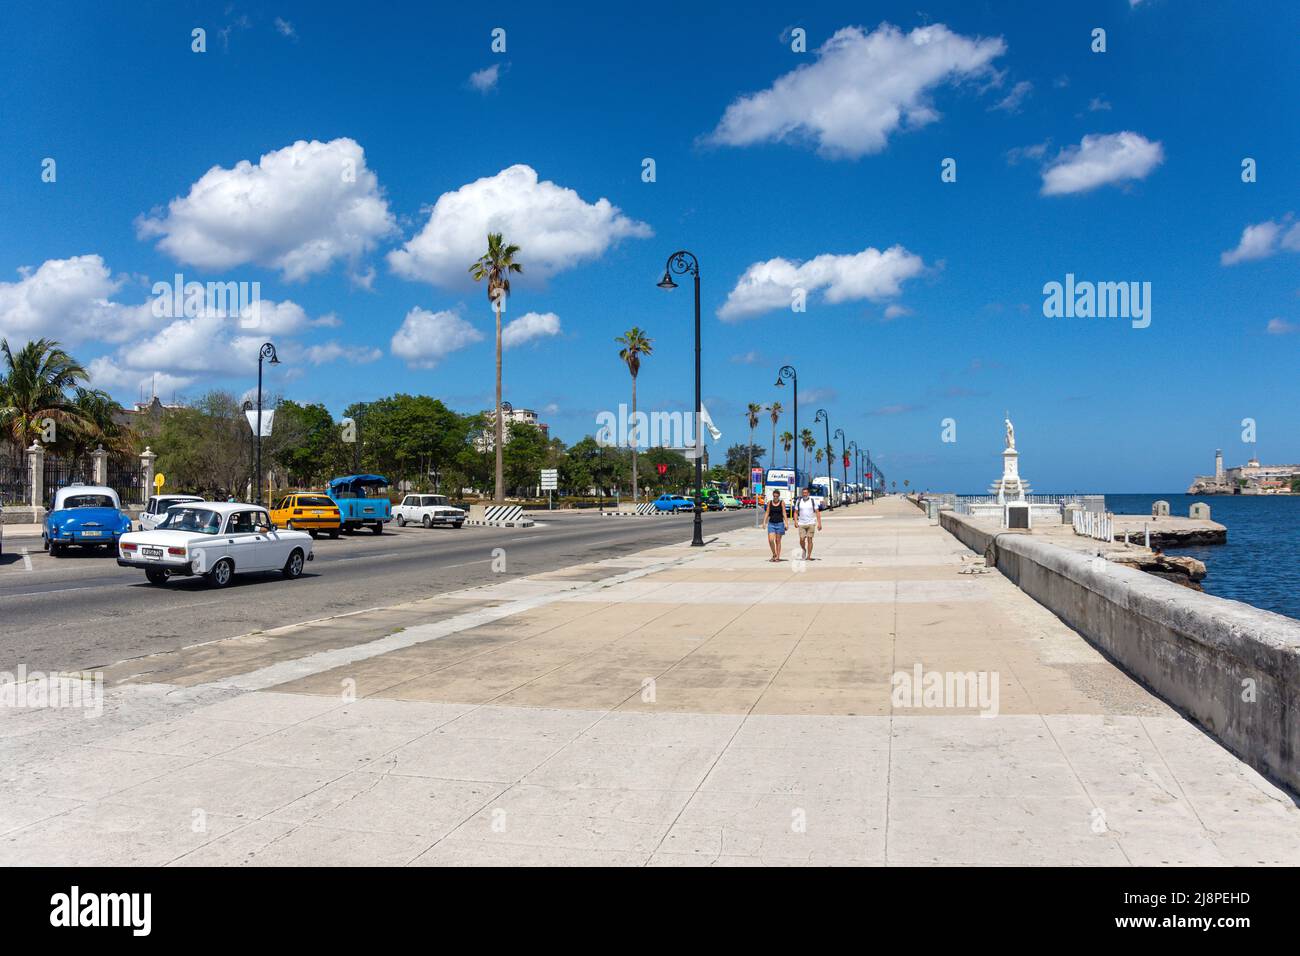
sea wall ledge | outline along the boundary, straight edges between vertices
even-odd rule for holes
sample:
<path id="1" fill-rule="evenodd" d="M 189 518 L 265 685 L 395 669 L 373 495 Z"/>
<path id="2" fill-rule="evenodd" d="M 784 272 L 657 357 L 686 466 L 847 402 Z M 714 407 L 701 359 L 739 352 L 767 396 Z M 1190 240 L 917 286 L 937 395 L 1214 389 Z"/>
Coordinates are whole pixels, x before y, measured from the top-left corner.
<path id="1" fill-rule="evenodd" d="M 1188 715 L 1251 766 L 1300 795 L 1300 623 L 1288 617 L 1185 588 L 1137 570 L 1072 551 L 1025 534 L 982 527 L 960 515 L 945 510 L 938 515 L 941 526 L 972 550 L 990 557 L 1001 573 L 1155 692 Z"/>

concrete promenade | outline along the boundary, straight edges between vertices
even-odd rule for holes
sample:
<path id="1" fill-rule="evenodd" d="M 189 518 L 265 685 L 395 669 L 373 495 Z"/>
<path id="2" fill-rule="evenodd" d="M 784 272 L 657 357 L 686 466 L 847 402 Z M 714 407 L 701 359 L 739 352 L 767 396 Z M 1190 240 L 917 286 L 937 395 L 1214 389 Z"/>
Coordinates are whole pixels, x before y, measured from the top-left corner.
<path id="1" fill-rule="evenodd" d="M 105 712 L 92 720 L 71 709 L 0 712 L 0 861 L 10 864 L 727 865 L 868 864 L 1300 864 L 1300 811 L 1294 801 L 1165 705 L 903 499 L 827 514 L 813 562 L 770 564 L 762 532 L 749 528 L 719 534 L 703 550 L 676 545 L 453 593 L 430 600 L 253 634 L 125 662 L 107 670 Z M 920 687 L 895 690 L 895 674 L 919 675 Z M 985 690 L 980 700 L 953 694 L 970 685 Z"/>

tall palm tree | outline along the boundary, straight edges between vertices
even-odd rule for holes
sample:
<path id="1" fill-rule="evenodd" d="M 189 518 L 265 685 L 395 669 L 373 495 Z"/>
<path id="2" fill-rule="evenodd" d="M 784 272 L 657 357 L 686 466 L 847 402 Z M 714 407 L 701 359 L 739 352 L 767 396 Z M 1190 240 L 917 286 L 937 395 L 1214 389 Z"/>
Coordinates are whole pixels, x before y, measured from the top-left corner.
<path id="1" fill-rule="evenodd" d="M 772 458 L 774 459 L 777 442 L 776 428 L 783 409 L 781 402 L 773 402 L 769 407 L 770 416 L 773 429 L 773 439 L 771 448 Z"/>
<path id="2" fill-rule="evenodd" d="M 816 445 L 816 441 L 810 428 L 804 428 L 800 434 L 800 443 L 805 451 L 805 467 L 806 471 L 811 471 L 811 459 L 810 454 L 812 450 Z"/>
<path id="3" fill-rule="evenodd" d="M 785 456 L 782 463 L 789 466 L 789 455 L 794 442 L 794 436 L 789 430 L 781 433 L 780 440 Z"/>
<path id="4" fill-rule="evenodd" d="M 504 438 L 502 414 L 502 333 L 501 314 L 510 291 L 510 273 L 522 273 L 524 267 L 514 259 L 521 249 L 516 245 L 505 243 L 502 233 L 489 233 L 487 237 L 488 245 L 487 252 L 468 268 L 476 282 L 486 280 L 488 298 L 493 305 L 496 319 L 495 434 L 495 478 L 494 503 L 501 504 L 504 500 L 503 444 Z"/>
<path id="5" fill-rule="evenodd" d="M 760 415 L 763 409 L 761 404 L 750 402 L 747 407 L 747 419 L 750 429 L 749 454 L 749 467 L 745 479 L 740 486 L 748 489 L 751 479 L 753 464 L 754 431 L 758 423 Z"/>
<path id="6" fill-rule="evenodd" d="M 638 326 L 634 326 L 614 340 L 622 347 L 619 352 L 619 358 L 626 363 L 632 379 L 632 420 L 636 435 L 632 443 L 632 495 L 634 504 L 638 503 L 638 480 L 637 449 L 640 439 L 639 430 L 636 426 L 637 399 L 636 385 L 642 356 L 650 356 L 653 351 L 652 341 Z"/>
<path id="7" fill-rule="evenodd" d="M 73 425 L 70 446 L 74 459 L 79 459 L 93 450 L 95 446 L 101 446 L 112 455 L 119 457 L 129 454 L 133 451 L 133 436 L 131 430 L 119 424 L 117 417 L 122 411 L 122 406 L 104 391 L 77 386 L 72 404 L 81 417 L 81 421 Z"/>
<path id="8" fill-rule="evenodd" d="M 84 423 L 86 417 L 69 396 L 69 392 L 89 377 L 85 368 L 63 349 L 58 342 L 43 338 L 29 342 L 14 354 L 7 339 L 0 343 L 0 431 L 20 450 L 42 435 L 46 420 L 72 428 Z"/>

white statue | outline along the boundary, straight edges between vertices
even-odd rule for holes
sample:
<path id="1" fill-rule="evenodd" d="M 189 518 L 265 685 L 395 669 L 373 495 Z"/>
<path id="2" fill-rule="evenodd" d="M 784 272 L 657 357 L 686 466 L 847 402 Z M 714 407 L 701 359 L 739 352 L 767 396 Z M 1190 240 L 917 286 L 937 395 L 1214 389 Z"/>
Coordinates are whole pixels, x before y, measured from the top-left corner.
<path id="1" fill-rule="evenodd" d="M 1006 448 L 1014 450 L 1015 448 L 1014 427 L 1008 416 L 1005 420 L 1006 434 Z"/>

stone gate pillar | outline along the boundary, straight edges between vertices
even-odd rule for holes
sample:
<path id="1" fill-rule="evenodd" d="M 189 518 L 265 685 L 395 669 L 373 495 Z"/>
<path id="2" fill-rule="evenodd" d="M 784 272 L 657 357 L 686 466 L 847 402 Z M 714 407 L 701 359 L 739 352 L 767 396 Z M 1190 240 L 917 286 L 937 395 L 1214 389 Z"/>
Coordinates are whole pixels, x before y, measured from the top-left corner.
<path id="1" fill-rule="evenodd" d="M 92 454 L 92 470 L 93 474 L 92 483 L 96 485 L 103 486 L 107 485 L 108 480 L 107 475 L 107 462 L 108 454 L 100 444 Z"/>
<path id="2" fill-rule="evenodd" d="M 33 509 L 43 509 L 43 495 L 44 461 L 45 453 L 43 447 L 35 441 L 26 451 L 27 455 L 31 483 L 31 499 L 30 504 Z"/>
<path id="3" fill-rule="evenodd" d="M 153 494 L 154 466 L 158 456 L 147 446 L 145 450 L 140 456 L 143 482 L 142 501 L 147 501 L 149 496 Z"/>

